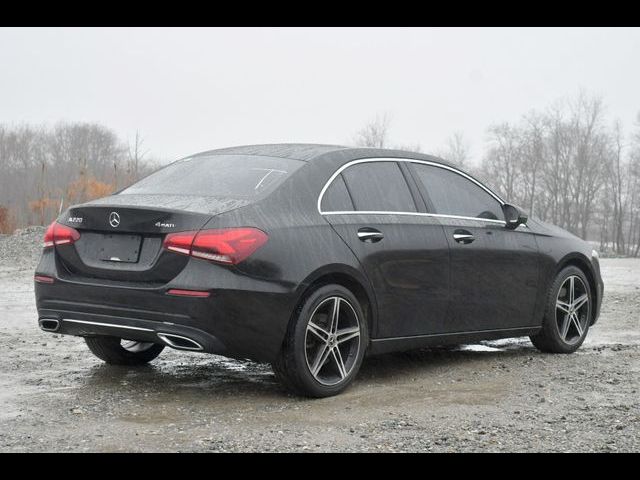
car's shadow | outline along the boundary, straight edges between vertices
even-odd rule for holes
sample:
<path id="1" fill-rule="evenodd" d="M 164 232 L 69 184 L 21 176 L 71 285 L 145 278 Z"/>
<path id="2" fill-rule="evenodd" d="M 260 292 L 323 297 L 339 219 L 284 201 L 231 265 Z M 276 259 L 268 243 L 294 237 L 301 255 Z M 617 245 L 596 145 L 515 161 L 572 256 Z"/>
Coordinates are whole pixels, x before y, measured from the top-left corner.
<path id="1" fill-rule="evenodd" d="M 246 361 L 238 361 L 215 356 L 173 354 L 166 360 L 160 360 L 148 365 L 129 367 L 100 364 L 91 368 L 84 377 L 84 386 L 92 390 L 103 390 L 169 397 L 176 395 L 204 395 L 208 397 L 244 396 L 255 397 L 277 397 L 290 396 L 278 383 L 269 365 Z M 473 368 L 483 369 L 500 359 L 505 360 L 520 356 L 524 361 L 538 352 L 531 344 L 520 342 L 497 348 L 484 345 L 435 347 L 366 357 L 364 361 L 353 388 L 357 389 L 359 384 L 385 383 L 391 380 L 398 382 L 431 373 L 440 373 L 444 370 L 454 370 L 469 364 L 474 364 Z"/>

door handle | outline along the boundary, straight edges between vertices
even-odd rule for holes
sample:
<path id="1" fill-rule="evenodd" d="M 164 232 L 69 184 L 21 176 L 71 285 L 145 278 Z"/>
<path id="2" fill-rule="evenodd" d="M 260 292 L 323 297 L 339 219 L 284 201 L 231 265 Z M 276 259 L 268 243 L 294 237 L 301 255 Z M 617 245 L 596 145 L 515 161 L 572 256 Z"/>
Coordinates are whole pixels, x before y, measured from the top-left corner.
<path id="1" fill-rule="evenodd" d="M 375 229 L 368 227 L 364 227 L 359 229 L 357 233 L 358 237 L 361 241 L 371 243 L 375 243 L 383 239 L 384 235 L 379 231 Z"/>
<path id="2" fill-rule="evenodd" d="M 475 239 L 474 235 L 469 232 L 470 231 L 464 230 L 457 230 L 453 232 L 453 237 L 456 242 L 463 244 L 467 244 L 473 242 Z"/>

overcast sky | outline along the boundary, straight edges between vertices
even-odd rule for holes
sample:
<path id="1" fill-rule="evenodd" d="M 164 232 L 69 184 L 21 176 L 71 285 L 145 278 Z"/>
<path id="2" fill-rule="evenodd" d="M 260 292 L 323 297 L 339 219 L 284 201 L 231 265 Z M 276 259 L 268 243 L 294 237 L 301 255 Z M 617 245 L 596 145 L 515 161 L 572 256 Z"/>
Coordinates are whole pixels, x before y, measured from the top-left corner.
<path id="1" fill-rule="evenodd" d="M 167 160 L 212 148 L 242 144 L 285 142 L 349 143 L 360 126 L 384 111 L 391 115 L 391 143 L 420 144 L 425 152 L 439 150 L 452 132 L 462 130 L 470 141 L 474 157 L 480 157 L 488 124 L 515 120 L 531 109 L 543 109 L 560 97 L 576 94 L 581 88 L 604 97 L 609 119 L 620 118 L 629 132 L 640 108 L 640 29 L 469 28 L 375 29 L 356 28 L 244 29 L 119 29 L 24 29 L 0 28 L 0 123 L 54 123 L 60 120 L 100 122 L 130 140 L 138 129 L 154 156 Z"/>

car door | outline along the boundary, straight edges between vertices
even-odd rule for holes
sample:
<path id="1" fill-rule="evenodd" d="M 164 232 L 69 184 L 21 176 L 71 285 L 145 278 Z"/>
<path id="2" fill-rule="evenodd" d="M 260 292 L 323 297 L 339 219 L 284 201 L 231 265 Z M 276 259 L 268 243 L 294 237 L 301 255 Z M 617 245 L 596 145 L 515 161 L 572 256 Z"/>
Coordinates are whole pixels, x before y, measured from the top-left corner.
<path id="1" fill-rule="evenodd" d="M 378 310 L 377 330 L 371 333 L 374 338 L 385 338 L 417 335 L 438 332 L 443 328 L 448 301 L 449 285 L 449 265 L 448 244 L 438 219 L 426 215 L 423 202 L 415 186 L 412 193 L 406 177 L 396 161 L 367 160 L 354 162 L 338 171 L 321 199 L 321 212 L 358 258 L 374 289 Z"/>
<path id="2" fill-rule="evenodd" d="M 534 235 L 525 227 L 512 230 L 506 228 L 500 200 L 484 186 L 462 172 L 443 165 L 411 162 L 410 167 L 429 207 L 442 224 L 450 251 L 450 301 L 447 317 L 446 332 L 459 332 L 507 329 L 530 326 L 535 323 L 533 319 L 538 285 L 538 251 Z"/>

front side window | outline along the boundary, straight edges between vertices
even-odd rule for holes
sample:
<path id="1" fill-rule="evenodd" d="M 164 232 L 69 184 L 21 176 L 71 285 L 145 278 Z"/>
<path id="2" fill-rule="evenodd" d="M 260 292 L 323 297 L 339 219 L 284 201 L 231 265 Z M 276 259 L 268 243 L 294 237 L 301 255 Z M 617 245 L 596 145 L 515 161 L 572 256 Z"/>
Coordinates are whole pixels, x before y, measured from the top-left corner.
<path id="1" fill-rule="evenodd" d="M 396 162 L 390 161 L 370 162 L 356 164 L 345 169 L 342 174 L 356 211 L 406 212 L 417 212 L 416 206 L 403 174 Z"/>
<path id="2" fill-rule="evenodd" d="M 248 155 L 207 155 L 187 158 L 176 162 L 148 176 L 124 190 L 119 194 L 152 194 L 214 196 L 248 199 L 262 197 L 274 190 L 294 171 L 302 166 L 304 162 L 283 158 Z"/>
<path id="3" fill-rule="evenodd" d="M 504 220 L 504 215 L 500 204 L 492 195 L 476 184 L 463 176 L 447 169 L 439 167 L 413 163 L 411 167 L 424 187 L 435 209 L 435 213 L 439 214 L 481 218 L 496 220 Z"/>

